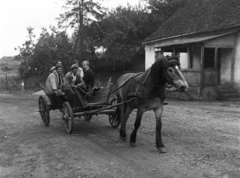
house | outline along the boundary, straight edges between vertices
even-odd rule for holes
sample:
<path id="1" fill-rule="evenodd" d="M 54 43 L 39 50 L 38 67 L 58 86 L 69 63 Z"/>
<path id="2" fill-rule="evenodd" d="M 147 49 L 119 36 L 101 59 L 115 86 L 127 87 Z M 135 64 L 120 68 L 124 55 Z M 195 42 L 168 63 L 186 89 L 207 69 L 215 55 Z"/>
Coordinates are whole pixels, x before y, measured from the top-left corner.
<path id="1" fill-rule="evenodd" d="M 189 85 L 189 89 L 188 91 L 194 98 L 202 100 L 225 98 L 234 99 L 240 99 L 240 94 L 236 91 L 240 91 L 240 0 L 189 0 L 187 4 L 179 10 L 162 25 L 158 30 L 143 41 L 143 44 L 145 48 L 145 68 L 150 67 L 159 53 L 159 48 L 163 53 L 165 55 L 174 55 L 179 54 L 182 71 Z"/>

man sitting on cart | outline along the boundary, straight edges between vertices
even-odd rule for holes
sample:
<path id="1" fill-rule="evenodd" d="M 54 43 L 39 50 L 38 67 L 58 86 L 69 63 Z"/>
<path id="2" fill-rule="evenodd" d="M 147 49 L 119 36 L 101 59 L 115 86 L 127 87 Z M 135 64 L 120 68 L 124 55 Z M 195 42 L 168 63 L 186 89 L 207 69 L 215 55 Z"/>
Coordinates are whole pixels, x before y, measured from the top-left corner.
<path id="1" fill-rule="evenodd" d="M 64 83 L 62 69 L 62 65 L 56 65 L 56 69 L 55 67 L 56 72 L 51 72 L 46 81 L 45 88 L 46 94 L 53 99 L 54 102 L 55 100 L 56 94 L 61 94 L 62 92 L 62 88 Z"/>
<path id="2" fill-rule="evenodd" d="M 50 74 L 47 79 L 46 82 L 45 89 L 47 94 L 55 94 L 61 92 L 64 80 L 63 82 L 62 66 L 61 65 L 57 65 L 56 68 L 56 72 L 50 73 Z"/>
<path id="3" fill-rule="evenodd" d="M 71 71 L 66 74 L 65 77 L 65 85 L 66 85 L 70 86 L 72 90 L 76 93 L 80 103 L 81 103 L 82 107 L 85 108 L 87 107 L 87 103 L 85 97 L 84 98 L 83 93 L 86 89 L 86 86 L 83 80 L 78 71 L 78 66 L 77 64 L 73 64 L 71 67 Z"/>

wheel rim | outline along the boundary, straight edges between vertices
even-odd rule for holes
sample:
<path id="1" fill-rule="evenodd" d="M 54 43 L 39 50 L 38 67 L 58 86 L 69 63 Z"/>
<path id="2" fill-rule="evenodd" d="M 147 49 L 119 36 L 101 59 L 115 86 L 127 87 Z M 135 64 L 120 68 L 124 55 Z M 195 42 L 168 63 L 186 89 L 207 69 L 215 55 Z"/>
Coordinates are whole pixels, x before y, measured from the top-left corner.
<path id="1" fill-rule="evenodd" d="M 64 121 L 65 128 L 69 134 L 71 134 L 73 130 L 73 116 L 71 108 L 69 104 L 68 103 L 64 103 L 63 108 L 63 115 L 65 122 Z"/>
<path id="2" fill-rule="evenodd" d="M 114 128 L 118 127 L 120 123 L 118 119 L 117 118 L 117 114 L 115 113 L 110 115 L 109 116 L 109 121 L 112 127 Z"/>
<path id="3" fill-rule="evenodd" d="M 115 113 L 109 115 L 109 120 L 110 124 L 113 128 L 117 128 L 119 126 L 120 122 L 117 117 L 117 108 L 115 112 Z M 114 100 L 112 100 L 111 104 L 114 105 L 118 102 L 117 101 L 115 98 Z"/>
<path id="4" fill-rule="evenodd" d="M 42 120 L 44 124 L 44 125 L 48 126 L 49 124 L 49 110 L 46 102 L 43 97 L 40 97 L 39 100 L 39 110 Z"/>

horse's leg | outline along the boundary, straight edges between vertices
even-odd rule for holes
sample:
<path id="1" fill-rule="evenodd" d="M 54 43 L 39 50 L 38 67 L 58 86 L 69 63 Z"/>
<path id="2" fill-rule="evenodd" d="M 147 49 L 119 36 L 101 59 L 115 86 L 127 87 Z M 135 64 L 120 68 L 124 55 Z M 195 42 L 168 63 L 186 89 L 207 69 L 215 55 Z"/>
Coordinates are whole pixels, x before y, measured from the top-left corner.
<path id="1" fill-rule="evenodd" d="M 144 112 L 142 108 L 141 110 L 140 107 L 137 111 L 137 114 L 136 119 L 134 124 L 134 128 L 131 134 L 130 141 L 130 146 L 134 147 L 138 146 L 136 144 L 136 141 L 137 131 L 141 124 L 141 122 L 142 116 Z"/>
<path id="2" fill-rule="evenodd" d="M 159 108 L 154 110 L 155 114 L 156 122 L 156 146 L 160 154 L 161 153 L 166 153 L 166 151 L 165 147 L 162 142 L 161 131 L 162 127 L 162 123 L 161 118 L 163 110 L 163 102 Z"/>
<path id="3" fill-rule="evenodd" d="M 124 141 L 126 141 L 127 137 L 126 132 L 126 123 L 124 115 L 124 105 L 120 105 L 122 106 L 119 106 L 119 113 L 121 120 L 120 134 L 120 138 Z"/>
<path id="4" fill-rule="evenodd" d="M 127 119 L 128 119 L 130 114 L 132 111 L 133 110 L 129 108 L 127 104 L 123 106 L 122 105 L 121 113 L 122 117 L 120 118 L 122 118 L 121 123 L 120 134 L 120 138 L 124 141 L 128 140 L 127 139 L 126 128 Z"/>

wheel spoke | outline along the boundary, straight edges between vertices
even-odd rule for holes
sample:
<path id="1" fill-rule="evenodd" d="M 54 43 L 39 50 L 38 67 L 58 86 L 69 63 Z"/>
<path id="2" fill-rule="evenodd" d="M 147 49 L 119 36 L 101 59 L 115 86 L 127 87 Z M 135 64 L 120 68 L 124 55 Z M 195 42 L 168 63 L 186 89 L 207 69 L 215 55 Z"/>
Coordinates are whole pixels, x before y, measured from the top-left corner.
<path id="1" fill-rule="evenodd" d="M 63 116 L 65 121 L 64 122 L 65 128 L 69 134 L 71 134 L 73 129 L 73 116 L 72 109 L 69 103 L 67 102 L 66 101 L 63 105 Z"/>
<path id="2" fill-rule="evenodd" d="M 39 103 L 38 101 L 39 107 L 39 112 L 42 119 L 44 125 L 47 126 L 49 125 L 50 118 L 49 115 L 49 110 L 46 99 L 45 100 L 44 96 L 40 96 L 39 99 Z"/>

